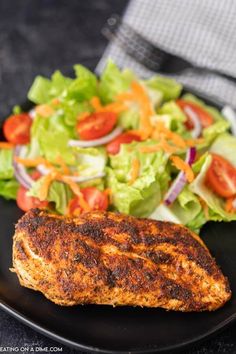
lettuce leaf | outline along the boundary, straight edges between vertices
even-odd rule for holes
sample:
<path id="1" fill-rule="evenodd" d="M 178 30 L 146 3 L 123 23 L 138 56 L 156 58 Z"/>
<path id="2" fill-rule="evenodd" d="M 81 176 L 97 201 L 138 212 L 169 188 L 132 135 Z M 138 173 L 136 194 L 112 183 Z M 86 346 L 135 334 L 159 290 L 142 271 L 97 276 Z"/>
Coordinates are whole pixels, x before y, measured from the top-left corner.
<path id="1" fill-rule="evenodd" d="M 195 195 L 189 190 L 188 186 L 186 186 L 179 195 L 175 202 L 174 202 L 172 206 L 168 207 L 161 203 L 149 217 L 156 220 L 170 221 L 178 224 L 182 224 L 187 226 L 194 231 L 198 233 L 201 227 L 206 221 L 201 205 L 196 195 Z"/>
<path id="2" fill-rule="evenodd" d="M 155 209 L 161 200 L 163 192 L 167 189 L 170 178 L 168 168 L 166 168 L 168 158 L 166 154 L 160 151 L 155 153 L 144 153 L 140 152 L 140 147 L 150 145 L 156 142 L 150 141 L 144 142 L 133 142 L 130 144 L 122 144 L 119 154 L 110 157 L 110 168 L 107 168 L 107 178 L 106 182 L 108 187 L 112 190 L 112 201 L 116 210 L 133 215 L 143 217 L 149 216 Z M 135 158 L 139 159 L 140 165 L 139 177 L 135 180 L 133 184 L 129 185 L 130 174 L 132 161 Z"/>
<path id="3" fill-rule="evenodd" d="M 51 99 L 55 98 L 60 97 L 68 99 L 74 99 L 80 102 L 86 100 L 88 100 L 92 97 L 97 94 L 97 80 L 95 75 L 82 65 L 75 65 L 74 67 L 76 78 L 72 79 L 64 76 L 60 71 L 56 71 L 51 77 L 51 80 L 41 76 L 37 76 L 34 81 L 28 93 L 28 98 L 33 102 L 37 104 L 41 104 L 49 102 Z"/>
<path id="4" fill-rule="evenodd" d="M 92 176 L 104 172 L 107 161 L 107 157 L 105 149 L 101 147 L 99 148 L 77 148 L 79 147 L 73 149 L 76 157 L 76 168 L 79 173 L 80 176 Z"/>
<path id="5" fill-rule="evenodd" d="M 186 224 L 186 226 L 196 233 L 199 234 L 201 228 L 207 221 L 203 210 L 201 210 L 198 215 L 194 216 L 196 217 L 190 221 Z"/>
<path id="6" fill-rule="evenodd" d="M 216 154 L 220 155 L 228 160 L 235 168 L 236 166 L 236 137 L 233 136 L 229 134 L 225 133 L 218 136 L 216 140 L 215 140 L 210 148 L 210 152 L 216 153 Z"/>
<path id="7" fill-rule="evenodd" d="M 124 182 L 120 182 L 117 178 L 114 172 L 111 168 L 107 168 L 107 186 L 111 189 L 112 193 L 112 203 L 115 209 L 122 213 L 129 214 L 139 217 L 148 217 L 151 213 L 160 202 L 161 198 L 161 193 L 159 181 L 155 178 L 153 170 L 151 174 L 144 176 L 138 178 L 138 182 L 136 182 L 136 186 L 131 186 Z"/>
<path id="8" fill-rule="evenodd" d="M 182 191 L 178 196 L 178 197 L 171 207 L 171 209 L 174 213 L 181 221 L 181 223 L 185 225 L 189 223 L 191 221 L 198 215 L 202 208 L 200 203 L 197 197 L 191 192 L 187 186 L 185 186 L 185 187 Z"/>
<path id="9" fill-rule="evenodd" d="M 170 101 L 165 103 L 157 110 L 157 115 L 156 115 L 152 117 L 152 123 L 155 125 L 156 122 L 161 121 L 164 123 L 167 128 L 187 138 L 187 137 L 191 137 L 190 133 L 186 130 L 184 123 L 187 120 L 186 116 L 174 101 Z"/>
<path id="10" fill-rule="evenodd" d="M 13 149 L 0 149 L 0 179 L 9 179 L 13 178 L 14 173 L 13 164 Z"/>
<path id="11" fill-rule="evenodd" d="M 66 214 L 69 201 L 72 197 L 72 193 L 69 187 L 65 184 L 61 182 L 55 181 L 54 180 L 50 186 L 47 198 L 47 201 L 52 202 L 55 204 L 55 209 L 58 213 L 62 214 Z M 39 198 L 39 192 L 43 183 L 44 183 L 45 176 L 44 176 L 39 179 L 35 181 L 32 187 L 27 193 L 27 195 Z"/>
<path id="12" fill-rule="evenodd" d="M 139 128 L 140 116 L 137 110 L 135 109 L 130 109 L 123 112 L 119 115 L 119 119 L 118 123 L 123 129 L 127 130 L 132 129 L 130 130 L 135 130 Z"/>
<path id="13" fill-rule="evenodd" d="M 211 142 L 219 135 L 225 132 L 229 129 L 230 125 L 231 124 L 227 121 L 222 119 L 215 122 L 215 123 L 204 129 L 203 130 L 203 134 L 202 132 L 203 138 L 204 138 L 209 142 Z"/>
<path id="14" fill-rule="evenodd" d="M 66 127 L 63 120 L 63 117 L 61 117 L 56 114 L 56 115 L 46 119 L 37 116 L 34 120 L 31 130 L 31 140 L 34 145 L 35 150 L 39 150 L 40 155 L 41 155 L 51 162 L 56 163 L 58 156 L 62 157 L 65 162 L 69 165 L 73 165 L 76 161 L 72 148 L 68 146 L 68 140 L 75 135 L 71 132 L 70 128 Z M 31 147 L 31 156 L 32 154 L 32 145 Z"/>
<path id="15" fill-rule="evenodd" d="M 52 99 L 59 96 L 71 83 L 72 81 L 73 80 L 62 75 L 61 71 L 57 71 L 51 76 L 51 80 L 41 76 L 37 76 L 34 81 L 28 93 L 28 99 L 37 104 L 41 104 L 46 103 Z"/>
<path id="16" fill-rule="evenodd" d="M 91 99 L 92 97 L 97 95 L 97 79 L 95 75 L 89 70 L 83 66 L 78 64 L 74 66 L 75 73 L 76 75 L 76 79 L 72 80 L 71 83 L 63 93 L 63 97 L 69 98 L 70 99 L 74 99 L 80 102 Z"/>
<path id="17" fill-rule="evenodd" d="M 155 76 L 150 79 L 145 81 L 145 84 L 150 88 L 154 90 L 156 90 L 162 93 L 162 96 L 164 101 L 173 100 L 179 97 L 180 94 L 182 90 L 182 85 L 173 79 L 165 77 L 159 76 Z"/>
<path id="18" fill-rule="evenodd" d="M 100 78 L 99 89 L 99 95 L 103 103 L 108 103 L 114 101 L 115 97 L 120 93 L 127 91 L 130 87 L 131 82 L 135 79 L 136 79 L 134 74 L 130 71 L 129 70 L 125 70 L 121 71 L 115 64 L 113 61 L 109 60 Z"/>
<path id="19" fill-rule="evenodd" d="M 224 206 L 225 201 L 221 198 L 217 196 L 214 192 L 207 187 L 205 183 L 206 175 L 208 169 L 211 163 L 212 159 L 211 155 L 208 155 L 206 158 L 204 163 L 199 174 L 189 186 L 190 190 L 197 195 L 206 202 L 209 208 L 209 219 L 216 221 L 227 221 L 236 220 L 236 213 L 232 214 L 225 211 Z"/>
<path id="20" fill-rule="evenodd" d="M 0 196 L 4 197 L 6 199 L 16 199 L 17 195 L 18 187 L 19 189 L 19 183 L 15 180 L 17 179 L 13 179 L 9 180 L 0 180 Z"/>

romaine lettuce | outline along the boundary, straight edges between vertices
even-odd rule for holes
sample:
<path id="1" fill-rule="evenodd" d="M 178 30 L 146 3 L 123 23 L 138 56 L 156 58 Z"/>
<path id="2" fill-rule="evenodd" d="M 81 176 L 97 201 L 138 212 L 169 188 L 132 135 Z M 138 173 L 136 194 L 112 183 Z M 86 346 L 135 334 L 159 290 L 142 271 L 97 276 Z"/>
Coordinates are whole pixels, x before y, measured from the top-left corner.
<path id="1" fill-rule="evenodd" d="M 0 179 L 9 179 L 13 178 L 14 173 L 13 164 L 13 149 L 0 149 Z"/>
<path id="2" fill-rule="evenodd" d="M 141 217 L 149 216 L 155 209 L 160 202 L 163 193 L 167 188 L 170 177 L 168 169 L 166 166 L 168 158 L 166 154 L 162 152 L 150 153 L 142 153 L 140 150 L 141 147 L 151 145 L 156 142 L 150 141 L 144 142 L 134 142 L 130 144 L 122 144 L 120 151 L 117 155 L 110 157 L 110 168 L 107 168 L 107 185 L 112 191 L 112 200 L 113 204 L 118 211 Z M 135 158 L 139 159 L 140 164 L 139 177 L 135 180 L 133 184 L 129 186 L 130 172 L 132 167 L 132 160 Z"/>
<path id="3" fill-rule="evenodd" d="M 80 102 L 86 100 L 88 100 L 92 97 L 97 94 L 97 80 L 95 75 L 86 68 L 81 65 L 75 65 L 74 67 L 76 78 L 73 79 L 63 76 L 61 72 L 57 71 L 52 75 L 50 80 L 41 76 L 37 76 L 34 81 L 28 93 L 28 98 L 33 102 L 37 104 L 41 104 L 49 102 L 51 99 L 59 97 L 69 99 L 74 99 Z"/>
<path id="4" fill-rule="evenodd" d="M 178 196 L 176 200 L 171 207 L 172 212 L 176 215 L 179 220 L 181 220 L 181 223 L 185 225 L 194 220 L 197 215 L 198 215 L 202 208 L 198 198 L 189 190 L 188 186 L 185 186 L 185 187 L 182 191 Z"/>
<path id="5" fill-rule="evenodd" d="M 222 157 L 227 159 L 235 168 L 236 166 L 236 137 L 233 136 L 229 134 L 225 133 L 218 136 L 216 140 L 215 140 L 210 148 L 210 152 L 212 152 L 222 156 Z"/>
<path id="6" fill-rule="evenodd" d="M 107 156 L 104 148 L 100 147 L 101 148 L 74 148 L 74 152 L 76 159 L 76 167 L 75 167 L 78 172 L 80 176 L 93 176 L 98 174 L 104 172 L 107 160 Z"/>
<path id="7" fill-rule="evenodd" d="M 72 197 L 72 193 L 69 187 L 65 184 L 61 182 L 55 181 L 53 181 L 50 186 L 47 198 L 47 201 L 55 203 L 55 209 L 58 213 L 62 214 L 66 214 L 69 201 Z M 42 177 L 34 182 L 33 186 L 31 188 L 27 193 L 28 196 L 31 196 L 39 198 L 39 192 L 41 187 L 44 182 L 45 176 Z"/>
<path id="8" fill-rule="evenodd" d="M 215 122 L 215 123 L 204 129 L 202 134 L 206 141 L 210 143 L 211 142 L 219 135 L 225 132 L 229 129 L 230 125 L 231 124 L 227 121 L 222 119 Z"/>
<path id="9" fill-rule="evenodd" d="M 214 193 L 214 192 L 207 187 L 205 183 L 206 175 L 208 169 L 210 165 L 213 157 L 209 154 L 206 158 L 204 163 L 199 174 L 189 186 L 190 190 L 195 194 L 205 201 L 209 208 L 209 219 L 216 221 L 227 221 L 236 220 L 236 213 L 233 214 L 226 212 L 224 207 L 225 201 Z"/>
<path id="10" fill-rule="evenodd" d="M 178 98 L 182 90 L 182 85 L 176 81 L 170 78 L 159 76 L 155 76 L 150 79 L 145 81 L 145 84 L 149 87 L 154 90 L 156 90 L 162 93 L 163 99 L 165 101 L 172 100 Z"/>
<path id="11" fill-rule="evenodd" d="M 41 76 L 37 76 L 34 81 L 28 93 L 28 98 L 33 102 L 37 104 L 41 104 L 46 103 L 52 99 L 61 95 L 64 90 L 71 84 L 72 81 L 73 80 L 62 75 L 60 71 L 56 71 L 51 77 L 51 80 Z"/>
<path id="12" fill-rule="evenodd" d="M 110 60 L 109 60 L 100 78 L 99 89 L 99 95 L 103 103 L 108 103 L 113 101 L 118 94 L 127 91 L 130 87 L 131 82 L 136 79 L 134 74 L 131 71 L 127 70 L 122 71 Z"/>
<path id="13" fill-rule="evenodd" d="M 6 180 L 0 180 L 0 196 L 4 197 L 6 199 L 16 199 L 17 193 L 19 187 L 19 183 L 13 178 L 14 179 Z"/>

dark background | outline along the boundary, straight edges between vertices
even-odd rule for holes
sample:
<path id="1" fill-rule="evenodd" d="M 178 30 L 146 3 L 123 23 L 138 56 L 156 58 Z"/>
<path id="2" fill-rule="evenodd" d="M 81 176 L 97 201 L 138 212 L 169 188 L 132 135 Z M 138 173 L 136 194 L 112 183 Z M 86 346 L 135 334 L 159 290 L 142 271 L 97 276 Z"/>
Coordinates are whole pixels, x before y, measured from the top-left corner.
<path id="1" fill-rule="evenodd" d="M 0 117 L 2 121 L 10 111 L 13 105 L 23 102 L 34 77 L 39 73 L 48 76 L 56 69 L 60 69 L 65 73 L 71 70 L 72 65 L 76 63 L 82 63 L 90 68 L 94 69 L 105 48 L 107 43 L 101 34 L 101 29 L 107 18 L 113 13 L 122 13 L 128 0 L 0 0 Z M 9 346 L 13 347 L 34 346 L 48 347 L 53 346 L 63 347 L 63 353 L 79 353 L 47 338 L 22 324 L 7 314 L 0 310 L 0 346 Z M 188 351 L 183 352 L 187 354 L 206 353 L 236 353 L 236 324 L 216 337 Z"/>

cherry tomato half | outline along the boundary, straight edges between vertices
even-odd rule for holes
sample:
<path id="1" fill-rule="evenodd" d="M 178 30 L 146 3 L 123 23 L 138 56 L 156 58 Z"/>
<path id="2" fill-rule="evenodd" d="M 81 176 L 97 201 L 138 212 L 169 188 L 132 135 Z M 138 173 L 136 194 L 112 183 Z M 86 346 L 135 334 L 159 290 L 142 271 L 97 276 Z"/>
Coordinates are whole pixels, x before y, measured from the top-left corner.
<path id="1" fill-rule="evenodd" d="M 217 154 L 212 154 L 213 159 L 211 164 L 207 172 L 206 177 L 206 184 L 210 187 L 220 196 L 226 198 L 232 197 L 232 196 L 236 195 L 236 168 L 228 161 L 219 155 Z"/>
<path id="2" fill-rule="evenodd" d="M 190 107 L 197 115 L 203 128 L 205 128 L 213 124 L 214 119 L 213 118 L 208 112 L 198 105 L 194 103 L 180 99 L 176 101 L 177 105 L 183 110 L 187 107 Z M 187 116 L 186 127 L 190 130 L 194 128 L 192 121 L 190 117 L 189 118 L 187 114 L 184 110 L 184 112 Z"/>
<path id="3" fill-rule="evenodd" d="M 33 208 L 44 208 L 48 206 L 48 201 L 40 201 L 38 198 L 27 196 L 26 193 L 29 190 L 22 186 L 20 186 L 17 193 L 17 197 L 16 202 L 19 208 L 25 212 Z M 34 171 L 31 175 L 31 177 L 35 180 L 39 179 L 41 176 L 41 175 L 38 171 Z"/>
<path id="4" fill-rule="evenodd" d="M 88 204 L 91 209 L 94 210 L 106 210 L 108 207 L 108 195 L 94 187 L 89 187 L 81 189 L 81 193 L 82 193 L 85 200 Z M 76 197 L 70 201 L 69 206 L 69 213 L 72 215 L 76 215 L 83 211 L 82 207 L 80 205 L 79 199 L 80 198 Z"/>
<path id="5" fill-rule="evenodd" d="M 3 127 L 3 131 L 4 135 L 7 140 L 8 141 L 14 144 L 26 144 L 30 142 L 30 129 L 32 124 L 32 120 L 28 113 L 21 113 L 20 114 L 12 115 L 4 122 Z"/>
<path id="6" fill-rule="evenodd" d="M 79 135 L 82 140 L 91 140 L 96 139 L 102 137 L 106 135 L 112 130 L 115 125 L 117 121 L 117 114 L 113 112 L 96 112 L 98 113 L 93 113 L 77 123 L 77 131 Z"/>
<path id="7" fill-rule="evenodd" d="M 118 153 L 119 153 L 121 144 L 128 144 L 132 142 L 133 141 L 139 141 L 141 140 L 139 136 L 135 134 L 131 133 L 123 133 L 117 137 L 106 146 L 106 147 L 108 154 L 114 155 Z"/>

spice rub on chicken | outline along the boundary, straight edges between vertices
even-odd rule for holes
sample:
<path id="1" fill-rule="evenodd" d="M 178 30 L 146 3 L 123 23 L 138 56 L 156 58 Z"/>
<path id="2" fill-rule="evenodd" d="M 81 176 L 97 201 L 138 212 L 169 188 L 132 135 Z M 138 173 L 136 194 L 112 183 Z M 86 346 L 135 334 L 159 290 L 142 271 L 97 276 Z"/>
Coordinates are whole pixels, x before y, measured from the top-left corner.
<path id="1" fill-rule="evenodd" d="M 79 304 L 97 304 L 160 307 L 168 310 L 185 311 L 194 311 L 215 310 L 225 304 L 231 296 L 228 280 L 224 276 L 201 239 L 185 227 L 174 223 L 144 219 L 108 212 L 95 211 L 86 213 L 77 218 L 71 218 L 52 215 L 45 211 L 37 209 L 32 209 L 21 218 L 16 226 L 13 249 L 13 266 L 21 285 L 41 292 L 49 299 L 57 304 L 67 306 Z"/>

